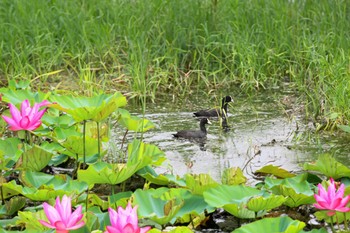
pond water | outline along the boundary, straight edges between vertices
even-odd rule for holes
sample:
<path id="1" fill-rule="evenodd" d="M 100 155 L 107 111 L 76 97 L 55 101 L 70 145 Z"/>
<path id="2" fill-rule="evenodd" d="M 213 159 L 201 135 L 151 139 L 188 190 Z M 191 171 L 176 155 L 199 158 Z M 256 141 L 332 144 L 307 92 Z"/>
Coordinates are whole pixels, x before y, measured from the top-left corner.
<path id="1" fill-rule="evenodd" d="M 220 126 L 220 122 L 213 120 L 211 125 L 207 125 L 208 135 L 204 145 L 197 142 L 184 139 L 176 139 L 171 135 L 181 129 L 199 129 L 199 120 L 193 117 L 193 111 L 214 107 L 220 105 L 220 97 L 209 99 L 205 96 L 191 96 L 191 99 L 171 101 L 171 99 L 147 105 L 144 115 L 138 107 L 128 108 L 131 113 L 140 117 L 144 116 L 155 124 L 155 128 L 142 135 L 144 142 L 155 144 L 166 153 L 167 161 L 160 167 L 155 170 L 159 173 L 170 173 L 182 176 L 187 173 L 209 173 L 215 180 L 220 181 L 223 170 L 229 167 L 240 167 L 248 178 L 248 183 L 255 183 L 254 172 L 266 165 L 272 164 L 293 172 L 301 171 L 301 166 L 304 162 L 313 161 L 317 158 L 318 154 L 327 152 L 335 155 L 342 162 L 348 165 L 349 136 L 345 134 L 324 133 L 320 134 L 315 133 L 312 124 L 305 122 L 300 114 L 300 106 L 296 103 L 297 98 L 291 93 L 271 92 L 263 93 L 250 97 L 232 93 L 225 93 L 221 96 L 228 94 L 234 96 L 234 102 L 228 108 L 228 122 L 231 130 L 225 131 Z M 120 140 L 122 136 L 121 131 L 116 130 L 116 135 Z M 132 132 L 127 137 L 134 137 Z"/>

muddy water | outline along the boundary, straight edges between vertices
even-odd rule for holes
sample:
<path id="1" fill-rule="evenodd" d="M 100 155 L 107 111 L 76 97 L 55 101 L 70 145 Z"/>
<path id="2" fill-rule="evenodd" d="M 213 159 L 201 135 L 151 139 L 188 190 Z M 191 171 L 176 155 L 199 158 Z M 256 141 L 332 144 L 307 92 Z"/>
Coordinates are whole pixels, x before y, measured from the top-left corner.
<path id="1" fill-rule="evenodd" d="M 216 106 L 220 104 L 219 98 L 208 100 L 201 96 L 192 97 L 186 100 L 173 102 L 169 100 L 164 103 L 148 104 L 144 116 L 154 123 L 156 127 L 143 135 L 144 142 L 155 144 L 166 153 L 167 161 L 160 167 L 155 170 L 159 173 L 171 173 L 182 176 L 186 173 L 209 173 L 215 180 L 220 181 L 223 170 L 229 167 L 240 167 L 248 178 L 250 183 L 254 183 L 253 174 L 257 169 L 269 164 L 279 166 L 289 171 L 297 172 L 301 170 L 301 164 L 307 161 L 314 161 L 319 153 L 327 152 L 336 153 L 343 160 L 347 161 L 347 155 L 342 149 L 349 146 L 333 134 L 319 135 L 313 133 L 313 128 L 302 120 L 299 109 L 295 102 L 284 104 L 285 100 L 289 98 L 294 99 L 287 93 L 268 94 L 261 94 L 253 97 L 241 96 L 235 96 L 235 101 L 228 109 L 230 130 L 226 131 L 222 129 L 219 121 L 212 120 L 212 125 L 207 126 L 208 132 L 207 139 L 204 144 L 184 139 L 176 139 L 171 135 L 178 130 L 187 129 L 199 129 L 199 121 L 191 115 L 195 110 Z M 134 108 L 131 112 L 135 115 L 142 116 L 140 109 Z M 132 134 L 128 136 L 133 138 Z"/>

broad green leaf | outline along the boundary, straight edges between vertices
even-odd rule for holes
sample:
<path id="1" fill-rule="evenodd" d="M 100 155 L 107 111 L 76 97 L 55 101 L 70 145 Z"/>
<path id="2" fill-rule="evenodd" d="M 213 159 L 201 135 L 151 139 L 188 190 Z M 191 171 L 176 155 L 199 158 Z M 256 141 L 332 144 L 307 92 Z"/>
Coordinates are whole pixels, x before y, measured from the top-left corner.
<path id="1" fill-rule="evenodd" d="M 315 163 L 305 163 L 303 167 L 305 170 L 316 171 L 328 177 L 331 177 L 335 179 L 338 179 L 342 177 L 350 177 L 350 169 L 341 163 L 337 161 L 334 157 L 328 154 L 324 154 L 319 156 Z"/>
<path id="2" fill-rule="evenodd" d="M 41 119 L 44 124 L 54 128 L 60 127 L 58 128 L 66 128 L 70 127 L 74 124 L 76 123 L 71 115 L 64 114 L 60 111 L 58 109 L 50 108 L 43 116 Z"/>
<path id="3" fill-rule="evenodd" d="M 256 173 L 270 174 L 273 175 L 278 178 L 288 178 L 293 177 L 296 175 L 289 172 L 288 171 L 277 166 L 272 165 L 268 165 L 256 171 Z"/>
<path id="4" fill-rule="evenodd" d="M 132 193 L 131 191 L 126 191 L 128 192 L 120 192 L 116 194 L 114 194 L 108 197 L 108 201 L 110 206 L 114 206 L 116 207 L 121 205 L 123 203 L 126 207 L 126 202 L 127 204 L 129 198 L 131 197 Z"/>
<path id="5" fill-rule="evenodd" d="M 23 211 L 25 212 L 18 211 L 18 219 L 16 222 L 16 224 L 20 225 L 24 225 L 28 230 L 36 230 L 36 232 L 44 232 L 47 228 L 42 225 L 38 220 L 43 220 L 48 221 L 46 216 L 43 210 L 42 211 L 34 212 Z"/>
<path id="6" fill-rule="evenodd" d="M 297 220 L 294 220 L 288 217 L 280 217 L 276 218 L 267 218 L 250 223 L 243 226 L 233 231 L 232 233 L 250 233 L 254 232 L 265 233 L 297 233 L 301 231 L 305 226 L 306 224 Z"/>
<path id="7" fill-rule="evenodd" d="M 134 174 L 141 168 L 151 163 L 152 162 L 149 157 L 145 157 L 145 158 L 133 164 L 111 164 L 103 162 L 98 162 L 89 166 L 86 170 L 78 170 L 78 180 L 83 181 L 90 185 L 93 184 L 111 184 L 113 185 L 118 184 L 128 179 Z"/>
<path id="8" fill-rule="evenodd" d="M 149 120 L 140 118 L 135 116 L 131 116 L 129 112 L 127 110 L 119 108 L 118 111 L 119 116 L 118 117 L 118 121 L 119 123 L 130 131 L 141 132 L 145 132 L 149 130 L 150 129 L 154 128 L 154 124 L 150 121 Z"/>
<path id="9" fill-rule="evenodd" d="M 223 206 L 223 209 L 234 216 L 238 217 L 236 218 L 247 219 L 253 219 L 257 217 L 255 212 L 246 208 L 244 203 L 239 203 L 241 204 L 227 204 Z"/>
<path id="10" fill-rule="evenodd" d="M 216 187 L 220 185 L 210 177 L 209 174 L 187 174 L 185 175 L 186 187 L 187 187 L 191 190 L 193 194 L 197 194 L 202 195 L 204 191 L 209 189 L 210 188 Z"/>
<path id="11" fill-rule="evenodd" d="M 236 204 L 245 203 L 251 198 L 255 196 L 260 196 L 263 192 L 259 190 L 254 188 L 241 185 L 235 185 L 231 186 L 225 185 L 221 185 L 216 187 L 207 190 L 203 192 L 203 195 L 206 202 L 210 205 L 214 207 L 221 207 L 227 204 Z"/>
<path id="12" fill-rule="evenodd" d="M 17 161 L 22 153 L 22 150 L 19 149 L 23 146 L 20 140 L 21 139 L 16 138 L 6 138 L 8 139 L 0 140 L 0 169 L 3 170 L 9 169 L 13 167 L 13 166 Z"/>
<path id="13" fill-rule="evenodd" d="M 147 180 L 148 182 L 159 185 L 164 186 L 172 185 L 173 184 L 179 186 L 186 186 L 185 180 L 176 175 L 168 174 L 160 174 L 158 175 L 151 166 L 146 166 L 138 171 L 137 174 L 141 176 Z"/>
<path id="14" fill-rule="evenodd" d="M 165 159 L 165 153 L 156 146 L 155 145 L 143 143 L 141 140 L 135 140 L 137 139 L 133 140 L 131 144 L 128 145 L 128 155 L 129 157 L 127 163 L 130 164 L 135 164 L 136 162 L 141 160 L 145 158 L 150 158 L 152 162 L 153 163 L 148 165 L 154 165 L 158 166 L 162 164 Z"/>
<path id="15" fill-rule="evenodd" d="M 163 195 L 170 189 L 165 188 L 161 188 L 156 190 L 155 189 L 143 190 L 137 189 L 134 193 L 134 202 L 138 207 L 138 212 L 139 216 L 148 218 L 152 220 L 161 225 L 168 223 L 175 217 L 176 213 L 180 210 L 184 203 L 184 201 L 181 196 L 179 197 L 173 196 L 173 199 L 164 199 Z"/>
<path id="16" fill-rule="evenodd" d="M 36 103 L 42 102 L 45 98 L 46 100 L 50 93 L 36 92 L 34 93 L 29 90 L 12 90 L 8 88 L 0 88 L 0 92 L 3 95 L 2 100 L 8 103 L 12 103 L 18 107 L 24 100 L 28 99 L 32 106 L 35 102 Z"/>
<path id="17" fill-rule="evenodd" d="M 290 207 L 297 207 L 304 204 L 310 204 L 314 202 L 313 190 L 309 187 L 311 186 L 307 181 L 307 174 L 302 174 L 292 178 L 280 179 L 275 179 L 268 177 L 265 180 L 265 186 L 275 194 L 277 195 L 281 195 L 288 198 L 287 199 L 284 204 Z"/>
<path id="18" fill-rule="evenodd" d="M 111 95 L 102 94 L 91 97 L 79 96 L 59 96 L 55 95 L 50 97 L 50 101 L 55 102 L 55 103 L 50 106 L 72 115 L 76 122 L 81 122 L 85 120 L 91 120 L 95 121 L 100 122 L 104 120 L 120 107 L 126 105 L 126 99 L 121 93 L 117 92 L 115 94 Z"/>
<path id="19" fill-rule="evenodd" d="M 15 180 L 13 180 L 11 181 L 6 183 L 2 183 L 2 189 L 0 189 L 1 198 L 3 196 L 5 199 L 22 193 L 23 189 L 23 186 L 19 185 L 17 185 Z"/>
<path id="20" fill-rule="evenodd" d="M 6 211 L 7 215 L 12 215 L 16 213 L 16 212 L 24 207 L 26 203 L 26 199 L 23 197 L 19 196 L 17 197 L 12 197 L 8 202 L 7 200 L 5 204 L 6 208 Z"/>
<path id="21" fill-rule="evenodd" d="M 53 154 L 36 145 L 33 146 L 33 147 L 23 153 L 21 159 L 20 163 L 17 164 L 17 167 L 21 169 L 33 171 L 39 171 L 49 164 L 50 161 L 53 155 Z"/>
<path id="22" fill-rule="evenodd" d="M 80 194 L 86 191 L 88 187 L 86 183 L 75 180 L 71 180 L 70 176 L 64 175 L 52 175 L 46 174 L 39 172 L 33 172 L 27 171 L 21 173 L 20 178 L 23 184 L 28 185 L 24 187 L 20 186 L 19 192 L 24 196 L 33 200 L 44 201 L 59 196 L 76 194 Z M 18 186 L 13 187 L 18 189 Z"/>
<path id="23" fill-rule="evenodd" d="M 282 196 L 278 195 L 271 195 L 267 197 L 260 196 L 258 197 L 254 197 L 249 200 L 247 204 L 248 209 L 249 209 L 255 212 L 263 211 L 267 211 L 280 206 L 285 202 L 286 198 Z"/>
<path id="24" fill-rule="evenodd" d="M 67 149 L 66 154 L 72 157 L 72 158 L 76 158 L 76 156 L 78 156 L 78 160 L 81 161 L 83 160 L 84 152 L 84 148 L 83 137 L 79 136 L 69 136 L 65 141 L 60 144 L 65 148 Z M 89 161 L 88 157 L 91 157 L 98 154 L 98 140 L 87 136 L 86 138 L 85 136 L 85 155 L 87 159 Z"/>
<path id="25" fill-rule="evenodd" d="M 239 167 L 232 167 L 224 170 L 222 176 L 222 184 L 231 185 L 237 185 L 245 183 L 247 180 L 242 171 Z"/>
<path id="26" fill-rule="evenodd" d="M 320 210 L 315 212 L 315 217 L 316 215 L 317 220 L 322 221 L 324 221 L 328 223 L 331 223 L 332 219 L 330 218 L 333 218 L 333 222 L 334 224 L 335 220 L 340 224 L 344 222 L 345 219 L 348 224 L 348 221 L 350 217 L 350 212 L 338 212 L 337 210 L 336 214 L 331 217 L 327 215 L 328 210 Z"/>

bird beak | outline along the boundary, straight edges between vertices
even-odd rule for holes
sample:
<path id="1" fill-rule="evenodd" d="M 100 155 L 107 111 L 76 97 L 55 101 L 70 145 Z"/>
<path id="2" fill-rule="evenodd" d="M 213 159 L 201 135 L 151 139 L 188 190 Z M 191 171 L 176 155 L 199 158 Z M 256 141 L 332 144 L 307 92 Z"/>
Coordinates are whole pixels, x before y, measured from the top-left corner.
<path id="1" fill-rule="evenodd" d="M 211 122 L 208 118 L 207 121 L 208 123 L 207 124 L 211 125 Z"/>

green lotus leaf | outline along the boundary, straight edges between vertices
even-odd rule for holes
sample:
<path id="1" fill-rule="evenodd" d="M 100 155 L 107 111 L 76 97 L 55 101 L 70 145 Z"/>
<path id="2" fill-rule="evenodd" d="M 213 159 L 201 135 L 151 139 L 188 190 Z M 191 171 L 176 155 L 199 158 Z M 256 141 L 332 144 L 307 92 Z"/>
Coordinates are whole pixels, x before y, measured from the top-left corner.
<path id="1" fill-rule="evenodd" d="M 119 123 L 130 131 L 141 132 L 145 132 L 153 128 L 154 128 L 154 124 L 150 121 L 149 120 L 140 118 L 136 116 L 131 116 L 129 112 L 127 110 L 119 108 L 118 111 L 119 116 L 118 117 L 118 121 Z"/>
<path id="2" fill-rule="evenodd" d="M 55 103 L 49 106 L 55 108 L 72 115 L 76 122 L 81 122 L 85 120 L 91 120 L 95 121 L 100 122 L 104 120 L 120 107 L 125 106 L 126 104 L 126 99 L 121 93 L 117 92 L 112 95 L 102 94 L 91 97 L 78 96 L 59 96 L 55 95 L 50 97 L 50 101 Z"/>
<path id="3" fill-rule="evenodd" d="M 161 188 L 157 189 L 142 190 L 138 189 L 134 192 L 134 202 L 138 207 L 138 212 L 139 216 L 148 218 L 161 225 L 168 223 L 175 217 L 177 212 L 183 207 L 184 201 L 181 196 L 169 195 L 173 197 L 172 199 L 165 199 L 163 195 L 167 195 L 167 192 L 170 190 L 166 188 Z"/>
<path id="4" fill-rule="evenodd" d="M 64 175 L 55 175 L 55 176 L 39 172 L 33 172 L 27 171 L 21 173 L 20 178 L 25 187 L 19 186 L 21 187 L 20 192 L 22 195 L 27 197 L 33 200 L 42 201 L 49 200 L 47 199 L 58 197 L 56 196 L 71 195 L 72 193 L 79 194 L 85 192 L 88 187 L 86 183 L 75 180 L 71 180 L 70 176 Z"/>
<path id="5" fill-rule="evenodd" d="M 28 99 L 31 103 L 32 104 L 42 102 L 43 100 L 49 98 L 47 97 L 51 94 L 50 92 L 46 93 L 40 92 L 36 92 L 34 93 L 29 90 L 14 90 L 7 88 L 0 88 L 0 93 L 2 93 L 2 100 L 8 103 L 13 103 L 11 104 L 17 105 L 21 104 L 24 100 Z"/>
<path id="6" fill-rule="evenodd" d="M 83 137 L 77 136 L 68 136 L 64 142 L 61 142 L 61 145 L 66 149 L 65 154 L 69 155 L 70 157 L 75 158 L 78 156 L 78 160 L 81 161 L 83 160 L 84 152 L 84 148 Z M 94 155 L 98 155 L 98 141 L 97 139 L 86 136 L 85 139 L 85 152 L 86 160 L 89 161 Z"/>
<path id="7" fill-rule="evenodd" d="M 269 189 L 273 188 L 275 186 L 282 185 L 294 189 L 296 193 L 301 193 L 307 195 L 312 195 L 314 194 L 312 189 L 310 183 L 308 183 L 307 178 L 308 174 L 304 173 L 299 175 L 292 178 L 279 179 L 275 179 L 268 176 L 265 180 L 265 186 Z"/>
<path id="8" fill-rule="evenodd" d="M 109 206 L 109 202 L 101 199 L 98 195 L 94 194 L 89 194 L 88 197 L 89 208 L 91 206 L 99 206 L 102 210 L 106 210 Z"/>
<path id="9" fill-rule="evenodd" d="M 203 192 L 203 195 L 206 202 L 210 205 L 214 207 L 221 207 L 227 204 L 234 204 L 247 203 L 249 199 L 255 196 L 259 196 L 263 193 L 260 190 L 242 185 L 234 185 L 230 186 L 226 185 L 219 185 L 219 186 L 212 188 L 209 189 Z"/>
<path id="10" fill-rule="evenodd" d="M 256 171 L 256 173 L 270 174 L 273 175 L 278 178 L 288 178 L 293 177 L 296 175 L 289 172 L 288 171 L 277 166 L 272 165 L 268 165 Z"/>
<path id="11" fill-rule="evenodd" d="M 110 206 L 116 206 L 114 207 L 121 206 L 123 203 L 123 206 L 127 206 L 126 205 L 132 194 L 131 190 L 126 192 L 120 192 L 116 194 L 114 194 L 108 197 L 108 201 Z"/>
<path id="12" fill-rule="evenodd" d="M 8 139 L 0 140 L 0 169 L 2 170 L 6 170 L 12 168 L 13 166 L 17 161 L 20 157 L 22 153 L 22 150 L 18 149 L 20 148 L 22 144 L 20 140 L 21 139 L 15 138 L 6 138 Z"/>
<path id="13" fill-rule="evenodd" d="M 94 164 L 90 165 L 87 170 L 78 170 L 78 180 L 84 181 L 89 184 L 117 184 L 123 182 L 129 178 L 139 170 L 144 167 L 150 165 L 157 165 L 162 163 L 165 159 L 164 153 L 157 147 L 153 145 L 149 145 L 144 143 L 139 140 L 134 140 L 128 147 L 128 153 L 129 157 L 126 164 L 118 163 L 120 164 L 112 164 L 101 162 Z"/>
<path id="14" fill-rule="evenodd" d="M 47 218 L 43 210 L 40 211 L 34 212 L 23 211 L 25 212 L 19 211 L 18 214 L 18 219 L 16 222 L 17 225 L 20 225 L 25 226 L 26 230 L 32 231 L 34 230 L 37 232 L 46 232 L 44 231 L 48 229 L 37 220 L 47 220 Z"/>
<path id="15" fill-rule="evenodd" d="M 342 177 L 350 177 L 350 169 L 341 163 L 337 161 L 334 157 L 328 154 L 324 154 L 319 156 L 315 163 L 305 163 L 303 167 L 305 170 L 316 171 L 328 177 L 331 177 L 335 179 L 338 179 Z"/>
<path id="16" fill-rule="evenodd" d="M 292 178 L 280 179 L 275 179 L 268 177 L 265 180 L 265 186 L 275 194 L 277 195 L 281 195 L 287 198 L 284 204 L 290 207 L 295 207 L 299 206 L 303 204 L 310 204 L 314 202 L 313 190 L 309 187 L 311 186 L 307 181 L 307 174 L 302 174 Z"/>
<path id="17" fill-rule="evenodd" d="M 66 114 L 62 114 L 62 112 L 57 109 L 51 108 L 49 108 L 49 110 L 43 116 L 41 119 L 43 123 L 44 124 L 54 128 L 60 127 L 61 128 L 66 128 L 70 127 L 76 123 L 71 115 Z"/>
<path id="18" fill-rule="evenodd" d="M 12 181 L 4 183 L 2 183 L 2 189 L 0 189 L 0 196 L 5 198 L 6 199 L 8 198 L 22 193 L 23 189 L 23 186 L 19 185 L 17 185 L 15 180 L 12 180 Z"/>
<path id="19" fill-rule="evenodd" d="M 187 187 L 191 190 L 193 194 L 197 194 L 202 195 L 204 191 L 209 190 L 207 189 L 219 186 L 219 183 L 218 183 L 211 178 L 209 174 L 187 174 L 185 175 L 186 187 Z"/>
<path id="20" fill-rule="evenodd" d="M 75 126 L 71 126 L 73 127 L 64 128 L 58 127 L 53 130 L 53 132 L 52 136 L 53 140 L 58 142 L 62 142 L 68 138 L 69 137 L 73 136 L 80 137 L 82 138 L 83 134 L 80 132 L 78 132 Z"/>
<path id="21" fill-rule="evenodd" d="M 245 183 L 247 180 L 242 171 L 239 167 L 232 167 L 224 170 L 222 176 L 222 184 L 231 185 L 237 185 Z"/>
<path id="22" fill-rule="evenodd" d="M 256 212 L 263 211 L 267 211 L 280 206 L 285 202 L 286 198 L 282 196 L 278 195 L 273 195 L 273 194 L 267 197 L 260 196 L 258 197 L 254 197 L 249 200 L 247 204 L 248 209 L 253 211 Z"/>
<path id="23" fill-rule="evenodd" d="M 103 162 L 98 162 L 89 166 L 86 170 L 78 170 L 78 180 L 83 181 L 90 185 L 93 184 L 111 184 L 113 185 L 118 184 L 128 179 L 140 169 L 145 166 L 152 162 L 151 158 L 145 156 L 145 158 L 133 164 L 111 164 Z"/>
<path id="24" fill-rule="evenodd" d="M 163 186 L 167 186 L 170 184 L 174 184 L 178 186 L 182 186 L 182 187 L 186 186 L 185 180 L 180 178 L 178 177 L 180 176 L 169 174 L 157 174 L 151 166 L 146 166 L 138 171 L 137 174 L 141 176 L 151 183 Z"/>
<path id="25" fill-rule="evenodd" d="M 137 139 L 133 140 L 131 144 L 128 145 L 128 152 L 129 158 L 127 163 L 130 164 L 134 164 L 143 159 L 144 158 L 151 158 L 152 164 L 148 164 L 150 165 L 154 165 L 158 166 L 162 164 L 165 159 L 165 153 L 156 146 L 155 145 L 143 143 L 141 140 L 135 140 Z"/>
<path id="26" fill-rule="evenodd" d="M 348 224 L 348 220 L 350 217 L 350 212 L 339 212 L 337 211 L 335 215 L 331 216 L 328 216 L 327 213 L 329 211 L 325 210 L 323 210 L 315 212 L 315 217 L 320 221 L 324 221 L 331 224 L 332 220 L 331 218 L 333 218 L 333 223 L 335 219 L 338 223 L 343 223 L 344 221 L 345 220 Z"/>
<path id="27" fill-rule="evenodd" d="M 244 203 L 239 203 L 241 204 L 227 204 L 223 206 L 223 209 L 234 216 L 235 216 L 242 219 L 253 219 L 257 217 L 255 212 L 246 208 Z"/>
<path id="28" fill-rule="evenodd" d="M 8 202 L 7 200 L 5 204 L 6 210 L 6 214 L 8 215 L 12 215 L 16 213 L 16 212 L 24 207 L 26 203 L 26 198 L 19 196 L 17 197 L 12 197 Z"/>
<path id="29" fill-rule="evenodd" d="M 33 171 L 39 171 L 49 164 L 53 155 L 53 154 L 36 145 L 33 146 L 33 147 L 23 153 L 21 158 L 20 163 L 17 163 L 17 168 Z"/>
<path id="30" fill-rule="evenodd" d="M 306 224 L 303 222 L 296 220 L 294 220 L 288 217 L 280 217 L 276 218 L 267 218 L 250 223 L 243 226 L 233 231 L 232 233 L 250 233 L 254 232 L 265 233 L 272 233 L 272 232 L 276 233 L 280 232 L 281 233 L 297 233 L 301 231 L 305 226 Z"/>
<path id="31" fill-rule="evenodd" d="M 205 202 L 203 197 L 202 195 L 198 195 L 191 192 L 186 188 L 172 188 L 162 194 L 161 198 L 167 200 L 182 199 L 183 201 L 183 205 L 175 215 L 174 218 L 169 222 L 174 223 L 175 221 L 184 222 L 191 222 L 194 217 L 204 216 L 205 211 L 209 213 L 215 210 L 216 209 L 210 206 Z"/>

